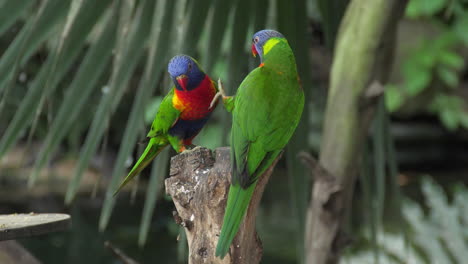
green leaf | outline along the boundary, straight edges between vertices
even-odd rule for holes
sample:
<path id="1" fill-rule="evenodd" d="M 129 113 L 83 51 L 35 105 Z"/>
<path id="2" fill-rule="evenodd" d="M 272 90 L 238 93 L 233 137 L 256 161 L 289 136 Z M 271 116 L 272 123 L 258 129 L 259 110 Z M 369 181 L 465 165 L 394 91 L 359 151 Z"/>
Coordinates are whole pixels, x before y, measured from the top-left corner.
<path id="1" fill-rule="evenodd" d="M 464 111 L 459 114 L 459 120 L 461 125 L 466 129 L 468 129 L 468 113 Z"/>
<path id="2" fill-rule="evenodd" d="M 401 217 L 401 211 L 402 197 L 399 184 L 398 183 L 398 162 L 396 156 L 395 143 L 393 134 L 391 132 L 391 127 L 390 114 L 387 110 L 384 121 L 384 130 L 385 134 L 387 162 L 388 166 L 388 174 L 390 185 L 389 198 L 390 196 L 390 211 L 396 213 L 397 217 Z M 386 97 L 386 94 L 383 96 Z"/>
<path id="3" fill-rule="evenodd" d="M 310 197 L 310 176 L 309 172 L 301 163 L 297 157 L 298 153 L 309 149 L 309 143 L 307 140 L 310 132 L 309 117 L 309 113 L 306 106 L 302 115 L 301 120 L 287 147 L 286 156 L 287 166 L 289 177 L 289 192 L 294 220 L 295 241 L 296 252 L 298 263 L 305 263 L 304 240 L 306 215 L 308 202 Z M 288 1 L 278 1 L 276 4 L 276 18 L 279 31 L 283 33 L 287 38 L 295 55 L 299 75 L 301 78 L 305 95 L 305 101 L 309 102 L 312 95 L 313 85 L 310 76 L 310 62 L 307 56 L 302 56 L 299 54 L 307 54 L 309 48 L 307 43 L 309 43 L 308 34 L 306 30 L 308 23 L 306 11 L 306 5 L 307 1 L 299 0 L 292 4 Z"/>
<path id="4" fill-rule="evenodd" d="M 236 26 L 232 28 L 231 34 L 227 36 L 230 41 L 230 49 L 228 52 L 228 75 L 224 85 L 227 94 L 232 94 L 235 88 L 237 88 L 241 82 L 244 75 L 243 69 L 246 69 L 248 65 L 247 54 L 245 45 L 247 37 L 247 32 L 250 21 L 249 13 L 245 12 L 245 10 L 249 10 L 250 5 L 250 1 L 244 0 L 238 0 L 235 5 L 235 9 L 232 13 L 231 22 Z M 223 134 L 228 134 L 230 130 L 230 126 L 229 122 L 226 122 L 223 128 Z M 229 120 L 229 116 L 226 112 L 222 112 L 222 120 Z M 227 145 L 227 137 L 223 137 L 222 140 L 223 145 Z"/>
<path id="5" fill-rule="evenodd" d="M 374 187 L 374 180 L 372 171 L 372 164 L 370 156 L 370 149 L 365 141 L 364 143 L 363 148 L 362 160 L 363 166 L 360 167 L 360 175 L 362 183 L 363 197 L 363 202 L 365 207 L 370 209 L 365 211 L 366 224 L 370 225 L 370 239 L 372 247 L 372 251 L 374 260 L 378 257 L 379 253 L 377 241 L 378 233 L 378 229 L 377 225 L 378 221 L 376 219 L 374 198 L 375 195 L 373 185 Z"/>
<path id="6" fill-rule="evenodd" d="M 439 62 L 447 66 L 457 70 L 461 70 L 463 68 L 464 64 L 464 58 L 460 55 L 449 50 L 445 50 L 438 54 L 438 62 Z"/>
<path id="7" fill-rule="evenodd" d="M 429 52 L 432 52 L 436 54 L 438 54 L 452 48 L 459 43 L 459 39 L 457 38 L 456 34 L 447 28 L 446 29 L 446 30 L 441 33 L 434 41 L 430 42 L 430 47 L 433 49 Z M 438 56 L 433 56 L 436 57 Z"/>
<path id="8" fill-rule="evenodd" d="M 203 146 L 207 148 L 214 149 L 222 145 L 221 143 L 223 135 L 222 132 L 222 125 L 223 124 L 219 123 L 208 122 L 203 128 L 194 140 L 193 142 L 196 146 L 197 145 Z"/>
<path id="9" fill-rule="evenodd" d="M 147 107 L 145 113 L 145 119 L 144 117 L 145 124 L 151 124 L 154 119 L 156 115 L 163 98 L 162 96 L 157 96 L 152 98 Z"/>
<path id="10" fill-rule="evenodd" d="M 152 10 L 142 10 L 144 4 L 140 5 L 132 20 L 133 8 L 134 1 L 123 1 L 121 2 L 114 2 L 114 8 L 120 11 L 116 53 L 115 53 L 113 70 L 109 86 L 109 90 L 104 92 L 93 120 L 83 147 L 72 179 L 75 183 L 69 186 L 65 200 L 67 204 L 71 203 L 76 193 L 77 189 L 73 189 L 73 187 L 79 186 L 85 169 L 87 168 L 89 162 L 96 151 L 110 118 L 110 116 L 121 99 L 127 83 L 143 52 L 144 43 L 147 38 L 150 26 L 151 16 L 145 15 L 141 15 L 142 12 L 151 14 Z M 105 195 L 109 195 L 109 190 Z"/>
<path id="11" fill-rule="evenodd" d="M 267 12 L 254 12 L 253 31 L 255 32 L 260 30 L 266 28 L 267 16 Z M 270 1 L 266 0 L 256 0 L 258 1 L 254 1 L 254 5 L 253 10 L 268 10 L 270 6 Z"/>
<path id="12" fill-rule="evenodd" d="M 385 90 L 385 104 L 387 108 L 390 112 L 393 112 L 399 109 L 404 102 L 405 98 L 400 90 L 396 85 L 388 84 L 386 89 Z"/>
<path id="13" fill-rule="evenodd" d="M 424 90 L 429 84 L 431 80 L 431 73 L 428 71 L 424 69 L 420 68 L 414 68 L 408 73 L 409 72 L 404 72 L 405 77 L 405 81 L 404 86 L 406 89 L 407 93 L 411 96 L 417 95 L 418 94 Z"/>
<path id="14" fill-rule="evenodd" d="M 33 83 L 21 103 L 17 112 L 10 123 L 4 135 L 0 141 L 0 156 L 2 156 L 18 139 L 24 129 L 30 125 L 36 115 L 40 110 L 39 108 L 41 99 L 49 96 L 56 88 L 59 82 L 65 75 L 73 64 L 74 60 L 77 56 L 86 40 L 87 34 L 90 31 L 93 24 L 91 19 L 93 12 L 90 12 L 89 17 L 86 16 L 79 20 L 72 27 L 66 41 L 67 42 L 58 57 L 54 56 L 49 56 L 46 62 L 41 68 Z M 50 79 L 48 79 L 50 71 L 54 68 L 54 64 L 58 65 L 54 73 L 50 75 Z M 63 8 L 59 5 L 54 5 L 53 8 Z M 56 10 L 58 13 L 62 10 Z M 43 20 L 42 16 L 39 20 Z"/>
<path id="15" fill-rule="evenodd" d="M 384 98 L 381 98 L 378 103 L 377 110 L 374 121 L 374 127 L 372 139 L 373 140 L 374 170 L 375 180 L 375 184 L 373 187 L 375 191 L 375 199 L 373 199 L 375 205 L 374 212 L 376 215 L 375 219 L 376 221 L 376 226 L 380 228 L 383 220 L 383 212 L 385 195 L 386 173 L 385 169 L 386 163 L 385 148 L 386 144 L 385 139 L 385 128 L 386 111 L 384 102 Z"/>
<path id="16" fill-rule="evenodd" d="M 412 51 L 414 52 L 403 65 L 405 71 L 411 71 L 411 69 L 420 69 L 429 70 L 437 64 L 437 54 L 439 54 L 439 49 L 433 43 L 427 44 L 423 43 L 418 49 Z"/>
<path id="17" fill-rule="evenodd" d="M 218 60 L 221 53 L 221 44 L 226 31 L 230 8 L 233 2 L 233 1 L 214 0 L 211 9 L 212 14 L 211 18 L 208 22 L 208 26 L 207 30 L 208 34 L 208 43 L 205 50 L 203 52 L 204 56 L 202 61 L 204 67 L 209 75 L 213 70 L 215 62 Z"/>
<path id="18" fill-rule="evenodd" d="M 30 57 L 50 35 L 56 27 L 57 23 L 64 18 L 68 9 L 69 1 L 53 0 L 44 0 L 41 4 L 35 17 L 29 20 L 25 26 L 21 30 L 3 54 L 0 60 L 0 93 L 6 86 L 8 81 L 12 78 L 15 70 L 29 59 Z M 0 152 L 0 156 L 2 156 L 1 150 Z"/>
<path id="19" fill-rule="evenodd" d="M 143 213 L 140 226 L 139 239 L 138 243 L 141 247 L 146 243 L 147 237 L 150 227 L 151 221 L 158 197 L 162 189 L 164 180 L 166 175 L 167 175 L 168 169 L 169 156 L 170 148 L 165 148 L 158 156 L 153 163 L 150 179 L 147 189 L 145 203 L 143 210 Z"/>
<path id="20" fill-rule="evenodd" d="M 459 82 L 459 78 L 456 72 L 448 68 L 440 66 L 436 68 L 438 76 L 445 84 L 451 88 L 455 88 L 458 86 Z"/>
<path id="21" fill-rule="evenodd" d="M 324 26 L 325 40 L 327 46 L 331 51 L 335 46 L 335 41 L 338 34 L 339 27 L 347 6 L 350 0 L 317 0 L 317 2 L 322 20 L 323 26 Z"/>
<path id="22" fill-rule="evenodd" d="M 43 90 L 42 100 L 54 91 L 57 86 L 57 82 L 54 78 L 58 68 L 63 66 L 62 56 L 71 48 L 76 53 L 86 39 L 87 36 L 102 13 L 105 9 L 106 5 L 106 1 L 101 1 L 96 6 L 96 2 L 91 0 L 84 0 L 82 1 L 76 1 L 71 4 L 67 18 L 61 34 L 58 46 L 50 56 L 52 61 L 47 73 L 47 75 Z M 37 179 L 38 173 L 34 173 L 29 177 L 28 184 L 29 188 L 34 184 L 36 179 Z M 34 130 L 34 122 L 31 132 L 32 134 Z M 37 114 L 35 118 L 39 118 Z M 40 104 L 39 109 L 40 111 L 41 105 Z"/>
<path id="23" fill-rule="evenodd" d="M 10 91 L 12 90 L 15 85 L 16 78 L 20 63 L 24 54 L 24 50 L 29 42 L 29 40 L 27 36 L 31 36 L 31 33 L 36 29 L 38 19 L 43 16 L 43 13 L 46 9 L 48 3 L 44 3 L 39 9 L 35 17 L 28 23 L 24 26 L 21 32 L 25 37 L 17 38 L 18 42 L 15 46 L 17 49 L 13 50 L 14 53 L 16 53 L 14 60 L 14 62 L 8 70 L 5 76 L 1 82 L 0 80 L 0 94 L 2 90 L 4 91 L 0 100 L 0 113 L 2 113 L 3 108 L 8 100 Z M 4 8 L 11 8 L 5 3 L 0 10 L 7 10 Z M 11 3 L 15 1 L 10 1 L 7 3 Z M 4 22 L 8 24 L 8 20 Z M 1 61 L 4 61 L 3 56 Z M 10 49 L 6 52 L 11 51 Z M 9 56 L 4 56 L 7 58 Z"/>
<path id="24" fill-rule="evenodd" d="M 42 2 L 40 7 L 34 18 L 28 21 L 2 55 L 0 62 L 0 94 L 3 90 L 3 96 L 0 103 L 0 111 L 3 106 L 11 89 L 14 87 L 14 83 L 13 83 L 19 68 L 38 48 L 41 43 L 45 40 L 55 27 L 57 21 L 63 19 L 66 13 L 69 1 L 46 0 Z M 11 146 L 15 143 L 16 138 L 9 141 Z M 2 150 L 0 150 L 0 158 L 2 155 Z M 15 134 L 19 136 L 19 132 Z"/>
<path id="25" fill-rule="evenodd" d="M 0 36 L 4 34 L 8 30 L 12 24 L 16 22 L 23 13 L 30 8 L 34 1 L 28 0 L 16 0 L 12 1 L 8 0 L 4 1 L 2 5 L 0 5 Z"/>
<path id="26" fill-rule="evenodd" d="M 188 244 L 186 235 L 185 230 L 185 228 L 181 227 L 178 228 L 179 234 L 179 239 L 177 245 L 177 263 L 181 263 L 179 264 L 186 263 L 186 262 L 188 258 Z"/>
<path id="27" fill-rule="evenodd" d="M 461 16 L 460 17 L 456 22 L 454 26 L 454 31 L 457 36 L 460 40 L 464 42 L 465 45 L 468 45 L 468 12 L 465 12 L 465 14 Z"/>
<path id="28" fill-rule="evenodd" d="M 177 25 L 173 31 L 170 33 L 172 33 L 171 37 L 173 45 L 171 45 L 170 49 L 170 53 L 175 54 L 176 54 L 181 50 L 183 45 L 184 45 L 184 38 L 185 28 L 187 25 L 187 23 L 185 23 L 186 17 L 187 11 L 186 13 L 187 5 L 188 0 L 174 0 L 176 7 L 175 5 L 173 20 L 173 25 Z"/>
<path id="29" fill-rule="evenodd" d="M 244 75 L 242 72 L 243 68 L 243 65 L 247 65 L 246 48 L 245 44 L 248 37 L 247 32 L 248 26 L 250 21 L 249 14 L 244 11 L 249 9 L 250 1 L 244 0 L 238 0 L 235 8 L 233 20 L 234 25 L 231 37 L 231 50 L 229 51 L 228 66 L 229 73 L 227 81 L 227 85 L 225 88 L 228 94 L 232 93 L 234 88 L 238 87 L 242 80 Z"/>
<path id="30" fill-rule="evenodd" d="M 122 140 L 122 143 L 117 158 L 116 164 L 112 172 L 112 178 L 107 190 L 105 199 L 99 223 L 100 230 L 104 230 L 107 226 L 114 206 L 115 200 L 114 194 L 125 172 L 125 161 L 128 157 L 136 144 L 138 133 L 143 126 L 144 122 L 145 105 L 149 97 L 154 91 L 158 78 L 161 74 L 153 74 L 156 72 L 161 72 L 164 66 L 159 60 L 168 60 L 166 51 L 168 47 L 168 39 L 170 32 L 162 29 L 169 27 L 172 20 L 173 1 L 160 1 L 154 6 L 154 1 L 146 0 L 143 5 L 138 11 L 144 11 L 138 16 L 146 17 L 145 27 L 152 28 L 150 38 L 150 42 L 154 44 L 151 46 L 142 81 L 140 82 L 137 93 L 135 97 Z M 151 22 L 148 20 L 152 18 Z"/>
<path id="31" fill-rule="evenodd" d="M 105 18 L 105 26 L 101 31 L 96 41 L 90 48 L 82 62 L 78 71 L 72 82 L 68 88 L 63 102 L 60 107 L 49 131 L 44 141 L 44 143 L 35 162 L 32 178 L 36 179 L 40 170 L 47 163 L 51 156 L 65 136 L 69 133 L 86 104 L 99 79 L 105 70 L 111 57 L 115 39 L 115 33 L 117 21 L 108 14 Z M 110 2 L 109 0 L 101 1 L 101 3 Z"/>
<path id="32" fill-rule="evenodd" d="M 181 48 L 177 53 L 190 54 L 194 54 L 196 48 L 200 38 L 207 16 L 208 11 L 210 6 L 211 0 L 200 0 L 196 1 L 188 1 L 188 10 L 184 21 L 185 25 L 183 25 L 183 34 L 181 35 L 183 39 Z"/>
<path id="33" fill-rule="evenodd" d="M 453 131 L 457 129 L 458 127 L 459 121 L 457 112 L 454 111 L 450 109 L 442 109 L 439 113 L 439 117 L 442 122 L 444 125 L 448 130 Z"/>
<path id="34" fill-rule="evenodd" d="M 436 64 L 436 57 L 430 53 L 430 48 L 424 48 L 415 53 L 403 63 L 402 69 L 402 73 L 405 81 L 402 87 L 408 95 L 413 96 L 418 94 L 424 90 L 427 87 L 431 80 L 431 71 L 432 67 Z"/>
<path id="35" fill-rule="evenodd" d="M 422 16 L 432 16 L 439 12 L 444 8 L 446 4 L 446 0 L 410 0 L 407 6 L 406 12 L 406 16 L 410 17 L 411 18 L 416 18 Z"/>

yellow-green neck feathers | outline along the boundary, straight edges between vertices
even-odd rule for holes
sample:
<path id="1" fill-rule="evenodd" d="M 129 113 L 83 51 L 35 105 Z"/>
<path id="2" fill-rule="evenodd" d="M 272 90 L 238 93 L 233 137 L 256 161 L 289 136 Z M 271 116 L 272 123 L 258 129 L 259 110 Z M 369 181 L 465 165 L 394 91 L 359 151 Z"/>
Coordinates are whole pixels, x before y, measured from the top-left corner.
<path id="1" fill-rule="evenodd" d="M 264 44 L 263 49 L 263 54 L 262 63 L 263 65 L 281 72 L 284 73 L 288 73 L 295 76 L 297 75 L 296 62 L 292 51 L 289 45 L 287 40 L 284 38 L 271 38 Z"/>
<path id="2" fill-rule="evenodd" d="M 278 44 L 279 42 L 284 41 L 282 42 L 287 42 L 286 39 L 275 38 L 271 38 L 264 44 L 263 49 L 263 54 L 264 56 L 268 54 L 272 48 Z"/>

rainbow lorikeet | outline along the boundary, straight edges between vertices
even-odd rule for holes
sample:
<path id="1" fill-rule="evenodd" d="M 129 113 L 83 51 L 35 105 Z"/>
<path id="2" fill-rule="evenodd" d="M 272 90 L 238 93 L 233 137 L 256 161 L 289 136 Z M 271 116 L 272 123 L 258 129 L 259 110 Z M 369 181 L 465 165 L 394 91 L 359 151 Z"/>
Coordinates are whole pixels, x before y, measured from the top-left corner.
<path id="1" fill-rule="evenodd" d="M 247 75 L 238 89 L 236 96 L 232 98 L 223 95 L 223 101 L 228 111 L 232 111 L 231 149 L 232 171 L 232 178 L 222 228 L 216 250 L 216 256 L 223 258 L 227 253 L 248 207 L 258 179 L 275 160 L 289 141 L 299 122 L 304 106 L 304 95 L 297 72 L 295 58 L 287 41 L 281 33 L 273 30 L 263 30 L 253 34 L 252 54 L 260 56 L 261 64 Z M 222 88 L 218 87 L 222 93 Z"/>
<path id="2" fill-rule="evenodd" d="M 188 147 L 192 145 L 192 140 L 200 131 L 208 120 L 215 105 L 210 105 L 217 91 L 215 84 L 209 76 L 203 72 L 196 60 L 186 55 L 178 55 L 171 59 L 168 66 L 168 71 L 174 84 L 174 86 L 162 101 L 147 137 L 149 138 L 149 142 L 143 153 L 119 187 L 115 194 L 120 190 L 133 178 L 138 174 L 169 144 L 179 153 L 183 151 Z"/>

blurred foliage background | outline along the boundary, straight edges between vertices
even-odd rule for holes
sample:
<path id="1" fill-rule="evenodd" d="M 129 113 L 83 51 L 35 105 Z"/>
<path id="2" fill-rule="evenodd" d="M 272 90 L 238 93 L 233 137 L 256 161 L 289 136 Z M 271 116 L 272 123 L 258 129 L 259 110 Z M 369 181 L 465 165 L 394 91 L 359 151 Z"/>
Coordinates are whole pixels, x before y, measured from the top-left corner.
<path id="1" fill-rule="evenodd" d="M 258 224 L 265 250 L 264 263 L 301 263 L 303 254 L 304 217 L 312 182 L 309 173 L 296 158 L 298 151 L 319 152 L 321 127 L 335 40 L 348 0 L 257 0 L 196 0 L 98 0 L 0 0 L 0 213 L 27 212 L 70 212 L 74 225 L 71 232 L 20 241 L 45 263 L 81 263 L 83 259 L 90 263 L 118 263 L 102 245 L 107 239 L 143 263 L 156 259 L 163 263 L 185 262 L 185 244 L 176 240 L 183 233 L 171 218 L 173 205 L 161 190 L 172 151 L 164 151 L 141 176 L 139 181 L 116 198 L 112 196 L 119 182 L 142 151 L 144 138 L 161 100 L 170 87 L 165 67 L 172 56 L 184 53 L 196 58 L 213 79 L 221 78 L 229 94 L 233 94 L 245 75 L 259 63 L 249 55 L 252 33 L 265 28 L 275 28 L 287 37 L 294 51 L 307 100 L 302 122 L 275 172 L 263 198 Z M 468 209 L 464 204 L 467 194 L 468 150 L 468 0 L 410 0 L 403 20 L 399 23 L 391 79 L 387 86 L 385 99 L 372 130 L 360 179 L 357 185 L 349 227 L 354 241 L 341 262 L 348 263 L 458 263 L 468 257 L 466 228 Z M 222 109 L 218 109 L 194 143 L 212 148 L 229 144 L 230 118 Z"/>

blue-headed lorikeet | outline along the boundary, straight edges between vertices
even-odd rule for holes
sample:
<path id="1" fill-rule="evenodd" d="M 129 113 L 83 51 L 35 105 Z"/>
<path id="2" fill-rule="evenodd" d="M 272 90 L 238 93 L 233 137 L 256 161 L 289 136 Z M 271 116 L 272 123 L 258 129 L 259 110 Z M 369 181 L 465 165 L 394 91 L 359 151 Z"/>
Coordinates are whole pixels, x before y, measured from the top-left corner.
<path id="1" fill-rule="evenodd" d="M 162 101 L 147 137 L 149 138 L 149 142 L 143 153 L 119 187 L 115 193 L 122 189 L 128 182 L 138 174 L 169 144 L 179 153 L 183 151 L 192 144 L 192 140 L 200 131 L 208 120 L 215 105 L 210 105 L 217 91 L 215 84 L 209 76 L 205 74 L 195 59 L 185 55 L 178 55 L 171 59 L 168 66 L 168 71 L 174 84 L 174 86 Z"/>
<path id="2" fill-rule="evenodd" d="M 258 179 L 275 160 L 289 141 L 299 122 L 304 106 L 304 94 L 299 79 L 294 55 L 285 37 L 279 32 L 272 30 L 262 30 L 253 35 L 252 54 L 260 56 L 261 64 L 247 75 L 241 84 L 234 99 L 223 95 L 223 101 L 228 111 L 232 111 L 231 149 L 232 171 L 232 178 L 222 228 L 216 250 L 216 256 L 223 258 L 227 253 L 248 207 Z"/>

